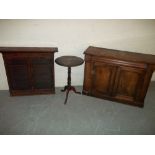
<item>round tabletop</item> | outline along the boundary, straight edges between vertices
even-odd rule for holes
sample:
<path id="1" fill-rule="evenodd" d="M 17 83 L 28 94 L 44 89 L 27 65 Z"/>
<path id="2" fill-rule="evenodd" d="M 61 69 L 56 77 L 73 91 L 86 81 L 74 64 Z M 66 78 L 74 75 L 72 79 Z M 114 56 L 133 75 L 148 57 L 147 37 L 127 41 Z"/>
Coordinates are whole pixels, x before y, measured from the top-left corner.
<path id="1" fill-rule="evenodd" d="M 69 67 L 73 67 L 78 66 L 82 64 L 83 64 L 84 60 L 82 58 L 75 56 L 62 56 L 55 59 L 55 61 L 56 63 L 62 66 Z"/>

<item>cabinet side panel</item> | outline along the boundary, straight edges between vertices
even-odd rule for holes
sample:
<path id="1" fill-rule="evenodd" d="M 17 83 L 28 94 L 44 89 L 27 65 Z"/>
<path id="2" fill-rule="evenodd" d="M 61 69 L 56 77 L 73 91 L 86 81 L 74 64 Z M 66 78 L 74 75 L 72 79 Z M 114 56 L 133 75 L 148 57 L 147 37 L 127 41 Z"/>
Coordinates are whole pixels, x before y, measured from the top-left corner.
<path id="1" fill-rule="evenodd" d="M 92 63 L 89 61 L 85 61 L 84 77 L 83 92 L 83 94 L 89 95 L 91 92 L 92 78 L 91 72 L 92 68 Z"/>
<path id="2" fill-rule="evenodd" d="M 153 68 L 152 68 L 149 66 L 146 73 L 144 77 L 144 81 L 143 86 L 141 90 L 141 93 L 139 94 L 139 98 L 143 103 L 145 98 L 145 97 L 147 93 L 148 88 L 150 83 L 153 72 Z"/>
<path id="3" fill-rule="evenodd" d="M 9 76 L 9 72 L 8 74 L 9 70 L 8 72 L 7 59 L 7 54 L 6 53 L 2 53 L 3 58 L 4 62 L 4 64 L 6 72 L 7 80 L 9 88 L 10 95 L 12 95 L 11 92 L 11 82 Z"/>

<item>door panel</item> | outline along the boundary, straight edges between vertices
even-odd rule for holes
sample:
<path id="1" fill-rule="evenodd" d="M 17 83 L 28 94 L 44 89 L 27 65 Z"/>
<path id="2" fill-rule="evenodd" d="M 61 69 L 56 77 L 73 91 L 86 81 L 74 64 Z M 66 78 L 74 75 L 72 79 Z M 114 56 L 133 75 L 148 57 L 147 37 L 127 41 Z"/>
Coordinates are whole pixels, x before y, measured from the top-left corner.
<path id="1" fill-rule="evenodd" d="M 114 80 L 115 73 L 116 71 L 116 67 L 113 66 L 113 65 L 105 63 L 98 62 L 94 64 L 93 69 L 93 80 L 92 93 L 95 95 L 103 96 L 106 95 L 110 95 L 111 93 L 112 88 L 111 90 L 111 88 L 113 84 Z"/>
<path id="2" fill-rule="evenodd" d="M 144 69 L 140 69 L 129 67 L 122 67 L 124 66 L 120 67 L 119 68 L 117 72 L 115 83 L 113 95 L 114 96 L 119 99 L 124 99 L 129 101 L 133 101 L 137 100 L 138 97 L 140 93 L 141 89 L 142 88 L 144 79 L 145 71 Z"/>
<path id="3" fill-rule="evenodd" d="M 54 82 L 53 78 L 54 80 L 53 66 L 52 61 L 51 63 L 50 59 L 44 58 L 38 59 L 40 58 L 33 60 L 32 61 L 32 75 L 33 85 L 33 89 L 50 89 L 54 87 Z"/>
<path id="4" fill-rule="evenodd" d="M 12 89 L 15 90 L 27 90 L 31 89 L 31 87 L 29 83 L 29 71 L 27 65 L 8 65 L 8 69 L 10 80 L 10 84 Z"/>

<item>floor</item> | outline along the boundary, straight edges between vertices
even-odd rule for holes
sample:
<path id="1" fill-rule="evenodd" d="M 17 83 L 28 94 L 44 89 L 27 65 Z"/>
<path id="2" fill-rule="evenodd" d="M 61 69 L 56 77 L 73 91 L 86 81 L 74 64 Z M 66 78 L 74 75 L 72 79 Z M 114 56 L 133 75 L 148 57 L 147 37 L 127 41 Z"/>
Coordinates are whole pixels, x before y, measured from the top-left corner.
<path id="1" fill-rule="evenodd" d="M 125 134 L 129 135 L 134 134 L 155 134 L 155 83 L 152 82 L 150 86 L 146 97 L 145 104 L 144 108 L 140 108 L 119 103 L 109 101 L 81 95 L 70 93 L 67 105 L 63 104 L 65 96 L 64 92 L 60 92 L 60 88 L 56 89 L 56 95 L 45 95 L 14 97 L 10 97 L 8 91 L 0 91 L 0 134 L 3 135 L 26 135 L 44 135 L 63 134 L 68 135 L 72 134 L 89 135 L 98 135 L 102 134 L 119 135 Z M 78 87 L 78 91 L 82 89 L 82 87 Z"/>

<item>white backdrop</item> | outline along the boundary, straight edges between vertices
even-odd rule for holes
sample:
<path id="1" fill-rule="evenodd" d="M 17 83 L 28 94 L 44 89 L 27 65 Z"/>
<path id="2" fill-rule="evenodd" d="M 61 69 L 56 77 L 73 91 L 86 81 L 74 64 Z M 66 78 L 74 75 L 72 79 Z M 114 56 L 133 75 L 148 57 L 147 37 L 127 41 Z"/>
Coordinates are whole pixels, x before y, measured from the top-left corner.
<path id="1" fill-rule="evenodd" d="M 0 20 L 0 46 L 41 46 L 58 47 L 59 52 L 55 54 L 55 58 L 62 55 L 72 55 L 79 56 L 84 58 L 83 52 L 89 45 L 110 48 L 129 51 L 136 52 L 155 54 L 155 20 L 96 20 L 98 19 L 92 20 L 36 20 Z M 59 66 L 55 63 L 55 78 L 56 86 L 63 86 L 66 84 L 67 76 L 67 70 L 65 67 Z M 80 66 L 72 69 L 72 81 L 73 85 L 83 85 L 83 77 L 84 65 Z M 1 54 L 0 57 L 0 90 L 8 89 L 8 86 L 4 67 L 4 63 Z M 154 74 L 152 80 L 155 80 L 155 76 Z"/>

